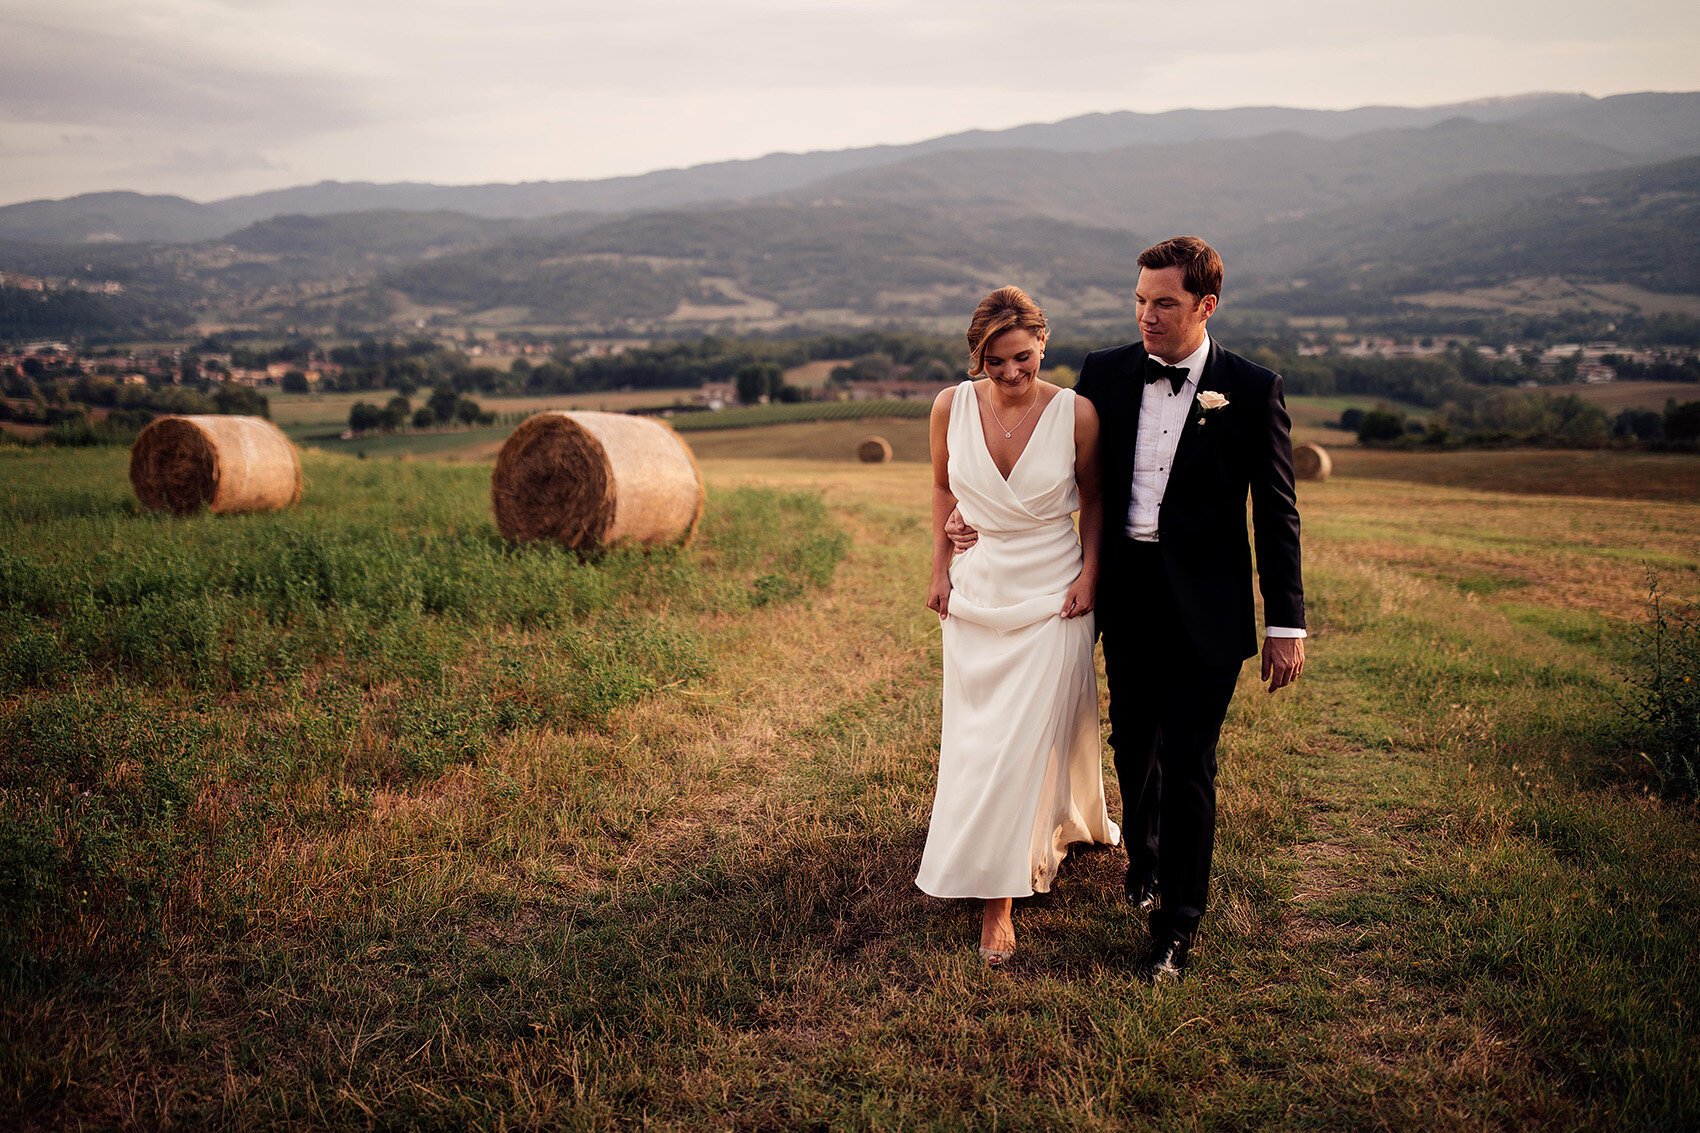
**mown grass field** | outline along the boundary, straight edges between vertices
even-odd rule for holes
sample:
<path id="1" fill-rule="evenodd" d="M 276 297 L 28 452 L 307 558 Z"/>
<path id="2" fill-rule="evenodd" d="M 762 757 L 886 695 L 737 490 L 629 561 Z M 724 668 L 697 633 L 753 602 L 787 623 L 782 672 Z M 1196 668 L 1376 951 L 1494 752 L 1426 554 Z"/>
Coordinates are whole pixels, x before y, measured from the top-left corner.
<path id="1" fill-rule="evenodd" d="M 1344 479 L 1371 479 L 1522 494 L 1662 500 L 1674 502 L 1700 502 L 1700 456 L 1692 453 L 1666 453 L 1595 450 L 1522 449 L 1426 452 L 1367 449 L 1351 445 L 1334 446 L 1319 438 L 1332 457 L 1334 476 Z"/>
<path id="2" fill-rule="evenodd" d="M 350 411 L 356 402 L 382 405 L 398 394 L 392 390 L 350 392 L 337 391 L 320 394 L 289 394 L 272 391 L 267 394 L 272 419 L 287 433 L 298 441 L 319 434 L 336 434 L 347 427 Z M 548 409 L 589 409 L 621 412 L 637 407 L 689 404 L 698 391 L 689 389 L 639 391 L 608 391 L 578 395 L 560 394 L 529 397 L 483 397 L 472 395 L 486 411 L 499 414 L 539 412 Z M 417 408 L 430 396 L 427 390 L 414 394 L 411 400 Z"/>
<path id="3" fill-rule="evenodd" d="M 1224 741 L 1214 901 L 1188 983 L 1153 993 L 1134 977 L 1143 932 L 1119 901 L 1119 854 L 1077 855 L 1052 894 L 1017 904 L 1021 957 L 1007 973 L 978 965 L 975 910 L 913 889 L 938 749 L 938 629 L 926 609 L 925 466 L 704 457 L 711 511 L 698 551 L 588 561 L 499 545 L 489 524 L 486 469 L 308 456 L 309 494 L 288 516 L 173 521 L 135 513 L 116 453 L 0 453 L 5 679 L 0 748 L 0 897 L 6 947 L 0 1105 L 22 1126 L 863 1128 L 1684 1129 L 1699 1124 L 1700 818 L 1652 793 L 1612 698 L 1650 563 L 1676 596 L 1700 595 L 1700 504 L 1501 493 L 1350 477 L 1302 486 L 1312 638 L 1305 680 L 1274 698 L 1244 680 Z"/>
<path id="4" fill-rule="evenodd" d="M 1320 423 L 1323 415 L 1295 409 L 1294 441 L 1319 443 L 1330 453 L 1336 480 L 1371 479 L 1525 494 L 1686 501 L 1700 500 L 1700 457 L 1691 454 L 1525 449 L 1432 452 L 1365 449 L 1357 446 L 1355 436 Z M 689 446 L 702 459 L 857 462 L 856 447 L 869 435 L 884 436 L 893 446 L 893 462 L 924 463 L 928 460 L 927 422 L 922 418 L 808 422 L 733 429 L 695 429 L 686 434 Z M 512 429 L 507 425 L 469 430 L 372 436 L 346 442 L 320 442 L 329 451 L 387 459 L 420 459 L 456 463 L 491 463 Z"/>
<path id="5" fill-rule="evenodd" d="M 928 459 L 928 421 L 923 417 L 906 419 L 870 419 L 854 421 L 830 421 L 766 426 L 754 429 L 698 430 L 686 434 L 687 442 L 700 459 L 748 459 L 858 462 L 857 447 L 866 436 L 884 437 L 893 447 L 893 462 L 925 463 Z"/>
<path id="6" fill-rule="evenodd" d="M 1573 395 L 1614 415 L 1623 409 L 1634 408 L 1662 411 L 1668 400 L 1673 399 L 1681 403 L 1700 399 L 1700 386 L 1690 383 L 1650 381 L 1614 381 L 1594 384 L 1581 383 L 1548 387 L 1542 391 L 1557 396 Z"/>

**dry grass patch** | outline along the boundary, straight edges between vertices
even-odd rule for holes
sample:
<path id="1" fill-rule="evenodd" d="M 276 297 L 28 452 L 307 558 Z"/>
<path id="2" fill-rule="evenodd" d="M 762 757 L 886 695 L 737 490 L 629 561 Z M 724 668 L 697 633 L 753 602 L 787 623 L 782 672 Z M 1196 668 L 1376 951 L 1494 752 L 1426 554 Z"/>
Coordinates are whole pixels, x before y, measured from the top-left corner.
<path id="1" fill-rule="evenodd" d="M 687 442 L 702 461 L 792 460 L 810 462 L 858 463 L 858 444 L 871 432 L 877 432 L 892 444 L 894 463 L 924 463 L 928 458 L 927 420 L 871 419 L 801 423 L 726 430 L 694 430 L 687 435 Z"/>
<path id="2" fill-rule="evenodd" d="M 1700 499 L 1700 454 L 1626 452 L 1611 450 L 1479 450 L 1416 452 L 1350 447 L 1335 454 L 1335 478 L 1407 481 L 1429 487 L 1476 489 L 1482 492 L 1685 502 Z"/>
<path id="3" fill-rule="evenodd" d="M 1685 383 L 1658 381 L 1614 381 L 1601 383 L 1576 383 L 1543 387 L 1541 391 L 1556 397 L 1575 396 L 1590 404 L 1596 405 L 1613 415 L 1624 409 L 1633 408 L 1662 411 L 1669 400 L 1680 402 L 1700 400 L 1700 386 Z"/>
<path id="4" fill-rule="evenodd" d="M 1700 1074 L 1686 1038 L 1695 1028 L 1700 832 L 1691 813 L 1638 795 L 1617 776 L 1601 721 L 1603 595 L 1561 593 L 1546 581 L 1585 562 L 1630 571 L 1641 543 L 1675 563 L 1690 562 L 1700 522 L 1691 506 L 1501 496 L 1363 480 L 1318 485 L 1304 497 L 1314 637 L 1305 681 L 1271 698 L 1246 674 L 1224 737 L 1214 902 L 1188 983 L 1153 994 L 1133 974 L 1144 933 L 1119 899 L 1123 856 L 1106 850 L 1072 855 L 1054 892 L 1018 905 L 1019 962 L 997 974 L 978 965 L 974 904 L 926 899 L 912 886 L 931 800 L 938 728 L 938 626 L 926 609 L 926 466 L 710 458 L 702 467 L 716 500 L 742 486 L 817 492 L 852 542 L 833 582 L 790 603 L 705 609 L 697 628 L 708 665 L 690 684 L 666 682 L 594 719 L 514 728 L 437 773 L 383 781 L 354 798 L 311 776 L 291 789 L 315 801 L 315 822 L 271 829 L 254 864 L 226 875 L 256 895 L 226 920 L 181 925 L 138 961 L 5 1003 L 4 1022 L 34 1043 L 0 1048 L 9 1081 L 28 1082 L 26 1124 L 287 1127 L 948 1128 L 997 1122 L 1011 1128 L 1685 1128 L 1700 1112 Z M 215 785 L 196 802 L 207 815 L 226 807 Z M 471 477 L 463 469 L 405 470 L 407 476 Z M 496 688 L 527 691 L 522 664 Z M 540 632 L 523 643 L 539 659 L 552 638 Z"/>

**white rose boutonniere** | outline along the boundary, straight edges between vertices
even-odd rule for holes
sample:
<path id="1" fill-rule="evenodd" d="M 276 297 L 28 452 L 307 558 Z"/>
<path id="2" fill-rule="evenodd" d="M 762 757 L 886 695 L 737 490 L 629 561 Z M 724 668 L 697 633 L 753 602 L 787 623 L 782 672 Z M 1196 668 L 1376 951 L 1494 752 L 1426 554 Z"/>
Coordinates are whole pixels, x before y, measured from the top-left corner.
<path id="1" fill-rule="evenodd" d="M 1204 390 L 1199 393 L 1197 398 L 1201 414 L 1196 423 L 1201 426 L 1207 421 L 1204 414 L 1221 409 L 1229 405 L 1229 399 L 1222 393 L 1212 390 Z"/>

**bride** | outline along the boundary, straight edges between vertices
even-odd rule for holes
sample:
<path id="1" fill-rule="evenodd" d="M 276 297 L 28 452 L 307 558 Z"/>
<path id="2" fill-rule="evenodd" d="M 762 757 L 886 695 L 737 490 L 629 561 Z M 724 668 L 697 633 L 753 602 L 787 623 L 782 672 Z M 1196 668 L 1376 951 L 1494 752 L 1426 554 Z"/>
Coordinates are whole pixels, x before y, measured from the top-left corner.
<path id="1" fill-rule="evenodd" d="M 1042 311 L 1019 287 L 994 290 L 977 306 L 967 333 L 971 379 L 939 394 L 931 414 L 933 572 L 927 605 L 941 618 L 944 654 L 943 717 L 937 790 L 917 885 L 932 896 L 984 899 L 979 954 L 993 967 L 1009 960 L 1015 948 L 1011 898 L 1047 891 L 1072 843 L 1119 841 L 1120 832 L 1108 816 L 1103 793 L 1092 616 L 1102 522 L 1097 466 L 1098 419 L 1090 402 L 1037 377 L 1049 331 Z M 954 509 L 979 533 L 977 542 L 954 559 L 944 526 Z M 1079 538 L 1070 516 L 1080 510 Z"/>

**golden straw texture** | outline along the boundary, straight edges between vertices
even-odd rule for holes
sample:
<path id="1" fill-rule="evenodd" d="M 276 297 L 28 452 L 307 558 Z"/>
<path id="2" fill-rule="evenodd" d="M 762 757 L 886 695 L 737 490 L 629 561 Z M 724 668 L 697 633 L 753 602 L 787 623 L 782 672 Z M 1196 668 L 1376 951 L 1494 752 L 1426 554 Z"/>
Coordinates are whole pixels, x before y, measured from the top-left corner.
<path id="1" fill-rule="evenodd" d="M 857 449 L 857 457 L 863 463 L 885 463 L 892 459 L 892 447 L 888 440 L 878 435 L 870 435 L 859 442 Z"/>
<path id="2" fill-rule="evenodd" d="M 216 515 L 277 510 L 291 506 L 300 499 L 302 481 L 299 458 L 294 445 L 273 423 L 262 418 L 218 415 L 166 416 L 149 423 L 138 436 L 131 449 L 130 478 L 138 499 L 147 507 L 187 516 L 205 507 Z"/>
<path id="3" fill-rule="evenodd" d="M 617 545 L 660 546 L 690 542 L 701 519 L 705 498 L 701 475 L 690 449 L 671 427 L 648 417 L 587 411 L 553 411 L 539 414 L 522 423 L 501 447 L 492 480 L 492 500 L 498 527 L 508 540 L 553 540 L 575 549 L 588 550 Z"/>
<path id="4" fill-rule="evenodd" d="M 1331 458 L 1323 448 L 1313 443 L 1306 443 L 1295 446 L 1293 457 L 1294 472 L 1297 479 L 1324 481 L 1328 479 L 1331 473 Z"/>

